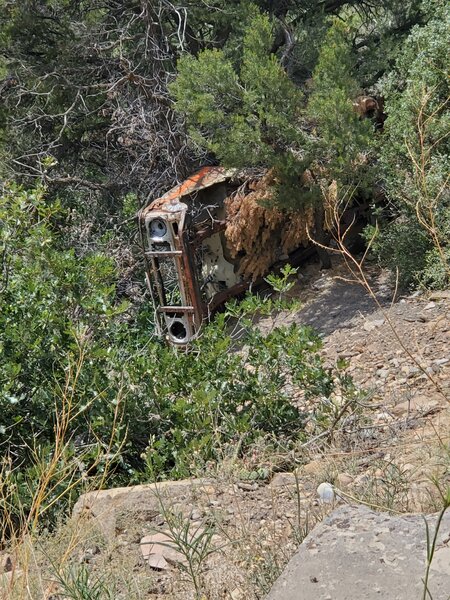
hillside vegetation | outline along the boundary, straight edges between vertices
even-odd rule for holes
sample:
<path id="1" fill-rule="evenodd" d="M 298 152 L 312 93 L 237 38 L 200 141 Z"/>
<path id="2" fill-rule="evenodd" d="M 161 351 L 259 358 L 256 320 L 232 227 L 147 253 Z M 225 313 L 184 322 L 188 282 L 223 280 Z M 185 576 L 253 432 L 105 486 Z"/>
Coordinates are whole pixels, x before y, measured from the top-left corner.
<path id="1" fill-rule="evenodd" d="M 371 260 L 388 269 L 400 290 L 447 288 L 450 280 L 450 235 L 448 71 L 450 8 L 445 0 L 234 0 L 147 1 L 143 0 L 0 0 L 0 522 L 0 544 L 28 532 L 56 526 L 84 489 L 194 476 L 213 469 L 225 458 L 242 459 L 258 442 L 286 454 L 310 437 L 323 435 L 362 396 L 340 362 L 330 369 L 320 356 L 321 339 L 312 329 L 293 324 L 262 333 L 253 321 L 286 306 L 292 270 L 270 278 L 277 300 L 249 296 L 240 303 L 233 302 L 208 325 L 188 353 L 166 347 L 154 334 L 153 309 L 145 287 L 135 219 L 137 210 L 205 163 L 252 170 L 261 175 L 269 170 L 275 186 L 269 205 L 280 210 L 300 212 L 310 206 L 322 227 L 331 213 L 335 219 L 353 202 L 371 206 L 363 235 Z M 306 416 L 292 400 L 293 392 L 305 394 L 315 408 Z"/>

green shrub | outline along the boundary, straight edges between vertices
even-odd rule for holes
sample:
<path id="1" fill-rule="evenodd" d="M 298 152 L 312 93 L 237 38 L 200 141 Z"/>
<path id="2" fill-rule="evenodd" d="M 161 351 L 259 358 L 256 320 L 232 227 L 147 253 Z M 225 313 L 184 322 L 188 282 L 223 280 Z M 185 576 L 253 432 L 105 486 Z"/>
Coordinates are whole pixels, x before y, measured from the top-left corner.
<path id="1" fill-rule="evenodd" d="M 116 273 L 111 260 L 101 254 L 93 254 L 79 259 L 71 249 L 59 248 L 54 228 L 62 216 L 58 204 L 46 205 L 42 188 L 30 192 L 13 187 L 4 191 L 0 199 L 0 252 L 3 258 L 3 268 L 0 289 L 0 408 L 0 435 L 12 445 L 30 444 L 36 435 L 53 428 L 52 409 L 64 383 L 66 371 L 81 351 L 100 354 L 106 351 L 109 328 L 115 317 L 127 308 L 125 304 L 116 305 L 114 280 Z M 84 356 L 86 364 L 90 357 Z M 95 390 L 94 377 L 91 384 Z"/>
<path id="2" fill-rule="evenodd" d="M 4 269 L 0 292 L 0 443 L 5 460 L 0 481 L 0 510 L 28 511 L 39 494 L 40 511 L 53 520 L 64 499 L 74 498 L 79 487 L 93 477 L 105 475 L 108 484 L 190 476 L 208 461 L 219 461 L 227 449 L 239 455 L 261 437 L 288 445 L 302 434 L 304 417 L 292 400 L 292 386 L 312 397 L 330 398 L 337 383 L 318 355 L 322 340 L 309 328 L 294 325 L 264 334 L 251 322 L 254 315 L 283 305 L 281 294 L 290 287 L 291 268 L 284 271 L 282 277 L 270 277 L 280 297 L 265 302 L 253 295 L 240 304 L 232 302 L 226 312 L 217 315 L 187 352 L 165 346 L 153 337 L 150 323 L 144 312 L 135 319 L 122 319 L 127 306 L 117 302 L 114 285 L 115 267 L 108 258 L 100 254 L 77 257 L 72 250 L 62 247 L 57 228 L 64 216 L 57 204 L 47 205 L 43 189 L 30 192 L 12 186 L 0 198 L 1 239 Z M 232 324 L 237 322 L 240 335 L 232 335 Z"/>
<path id="3" fill-rule="evenodd" d="M 388 268 L 392 273 L 393 278 L 398 278 L 398 285 L 403 289 L 418 285 L 425 266 L 427 253 L 431 250 L 431 244 L 425 233 L 413 218 L 400 217 L 384 225 L 380 232 L 371 226 L 365 228 L 364 237 L 368 243 L 373 237 L 372 250 L 382 265 Z"/>
<path id="4" fill-rule="evenodd" d="M 186 54 L 177 63 L 178 75 L 170 89 L 174 97 L 176 110 L 185 115 L 191 139 L 200 146 L 212 152 L 224 166 L 239 168 L 258 167 L 273 168 L 282 184 L 278 200 L 281 204 L 285 200 L 292 206 L 300 201 L 298 179 L 304 170 L 306 137 L 301 127 L 301 109 L 303 94 L 289 78 L 275 55 L 271 52 L 274 36 L 273 24 L 269 16 L 260 13 L 258 7 L 249 3 L 249 13 L 243 23 L 241 56 L 237 60 L 234 52 L 227 46 L 223 49 L 204 50 L 196 57 Z"/>
<path id="5" fill-rule="evenodd" d="M 429 289 L 443 289 L 448 288 L 450 281 L 449 271 L 450 259 L 450 247 L 446 247 L 444 250 L 444 256 L 442 256 L 436 248 L 432 248 L 426 255 L 425 260 L 425 266 L 420 274 L 419 281 L 423 286 Z"/>
<path id="6" fill-rule="evenodd" d="M 341 20 L 335 19 L 326 34 L 322 44 L 311 82 L 312 90 L 306 111 L 317 127 L 318 138 L 315 144 L 314 159 L 326 168 L 325 180 L 337 179 L 342 186 L 350 184 L 355 189 L 366 176 L 368 157 L 373 145 L 374 128 L 370 119 L 360 119 L 352 103 L 361 92 L 356 77 L 357 56 L 352 47 L 350 27 Z"/>
<path id="7" fill-rule="evenodd" d="M 401 281 L 405 283 L 424 284 L 430 287 L 447 287 L 450 282 L 449 244 L 450 234 L 450 199 L 447 176 L 450 171 L 449 118 L 448 104 L 449 90 L 447 57 L 450 51 L 448 28 L 450 24 L 450 8 L 443 4 L 436 7 L 433 17 L 426 25 L 414 27 L 399 56 L 395 68 L 384 81 L 387 114 L 381 159 L 382 172 L 387 193 L 397 220 L 383 227 L 377 245 L 381 261 L 391 268 L 398 267 Z"/>

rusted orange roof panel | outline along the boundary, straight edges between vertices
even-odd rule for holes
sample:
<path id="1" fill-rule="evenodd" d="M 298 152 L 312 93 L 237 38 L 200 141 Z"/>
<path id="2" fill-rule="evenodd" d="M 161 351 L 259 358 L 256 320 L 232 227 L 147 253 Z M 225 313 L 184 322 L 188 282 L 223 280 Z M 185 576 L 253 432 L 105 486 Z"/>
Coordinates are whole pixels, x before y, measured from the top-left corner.
<path id="1" fill-rule="evenodd" d="M 182 197 L 224 181 L 229 178 L 234 174 L 234 170 L 226 169 L 222 167 L 214 166 L 216 167 L 204 167 L 181 183 L 170 190 L 165 194 L 151 203 L 149 209 L 161 208 L 167 203 Z"/>

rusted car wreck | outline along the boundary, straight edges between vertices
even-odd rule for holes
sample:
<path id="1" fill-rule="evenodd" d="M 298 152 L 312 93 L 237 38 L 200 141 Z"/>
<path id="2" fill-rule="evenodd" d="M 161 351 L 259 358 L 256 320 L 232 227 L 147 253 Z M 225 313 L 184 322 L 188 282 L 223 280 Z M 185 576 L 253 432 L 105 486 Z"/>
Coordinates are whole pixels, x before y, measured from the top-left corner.
<path id="1" fill-rule="evenodd" d="M 247 290 L 251 283 L 259 280 L 276 265 L 288 261 L 294 263 L 312 251 L 308 236 L 309 228 L 314 226 L 313 209 L 305 209 L 301 214 L 284 212 L 264 206 L 264 200 L 269 199 L 272 187 L 269 174 L 254 179 L 220 167 L 205 167 L 195 174 L 141 210 L 138 216 L 140 233 L 145 259 L 147 282 L 155 308 L 157 329 L 159 334 L 166 337 L 169 343 L 182 346 L 188 344 L 198 333 L 203 322 L 226 300 Z"/>
<path id="2" fill-rule="evenodd" d="M 219 167 L 205 167 L 141 210 L 138 216 L 140 233 L 145 259 L 147 281 L 155 307 L 157 331 L 173 344 L 183 346 L 195 337 L 205 319 L 230 297 L 237 295 L 249 288 L 250 284 L 260 279 L 278 264 L 289 261 L 294 264 L 314 251 L 310 235 L 311 230 L 317 242 L 324 242 L 324 230 L 332 231 L 336 224 L 336 218 L 327 217 L 327 210 L 333 212 L 337 202 L 336 182 L 332 182 L 326 189 L 321 188 L 324 205 L 321 212 L 306 204 L 303 210 L 288 213 L 269 206 L 274 187 L 273 176 L 270 171 L 260 178 Z M 353 105 L 360 118 L 371 118 L 377 128 L 382 128 L 385 117 L 383 110 L 383 99 L 364 95 L 357 97 Z M 341 233 L 350 226 L 353 233 L 346 232 L 347 241 L 356 233 L 368 203 L 348 208 L 338 218 Z M 310 171 L 306 171 L 300 184 L 308 188 L 314 177 Z M 329 259 L 318 244 L 317 249 L 323 266 Z"/>

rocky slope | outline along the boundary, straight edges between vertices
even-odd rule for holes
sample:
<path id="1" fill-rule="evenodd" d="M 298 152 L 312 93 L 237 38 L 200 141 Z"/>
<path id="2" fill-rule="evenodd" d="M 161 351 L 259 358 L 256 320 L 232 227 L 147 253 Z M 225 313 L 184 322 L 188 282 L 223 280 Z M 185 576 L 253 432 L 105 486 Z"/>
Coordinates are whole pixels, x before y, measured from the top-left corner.
<path id="1" fill-rule="evenodd" d="M 121 524 L 111 527 L 108 493 L 104 492 L 95 502 L 97 513 L 110 516 L 99 521 L 103 527 L 109 522 L 108 538 L 117 546 L 110 556 L 113 562 L 129 561 L 131 556 L 137 579 L 148 581 L 148 598 L 189 598 L 193 595 L 191 577 L 173 567 L 173 549 L 186 568 L 189 552 L 171 532 L 178 522 L 186 523 L 192 543 L 212 524 L 215 535 L 198 543 L 207 545 L 204 559 L 196 566 L 206 598 L 250 599 L 263 597 L 302 538 L 332 507 L 319 503 L 316 491 L 318 484 L 327 480 L 336 487 L 336 503 L 357 503 L 402 512 L 437 510 L 439 499 L 434 480 L 443 488 L 450 480 L 450 459 L 447 448 L 449 416 L 448 405 L 450 377 L 450 294 L 412 295 L 391 303 L 392 291 L 384 274 L 374 271 L 369 277 L 378 305 L 360 285 L 348 281 L 345 265 L 338 264 L 332 272 L 320 273 L 313 264 L 306 268 L 292 293 L 304 303 L 299 312 L 263 320 L 259 326 L 266 328 L 294 321 L 312 325 L 320 331 L 324 341 L 323 353 L 330 365 L 341 359 L 345 359 L 347 372 L 370 393 L 356 424 L 346 423 L 335 431 L 325 451 L 320 444 L 308 444 L 294 457 L 272 457 L 265 448 L 255 449 L 254 460 L 245 465 L 224 464 L 221 473 L 192 484 L 178 484 L 166 484 L 159 500 L 152 490 L 145 503 L 147 510 L 136 509 L 142 490 L 126 490 L 113 511 Z M 248 478 L 261 464 L 276 472 L 270 480 L 252 480 Z M 164 531 L 170 536 L 161 545 L 150 535 Z"/>

